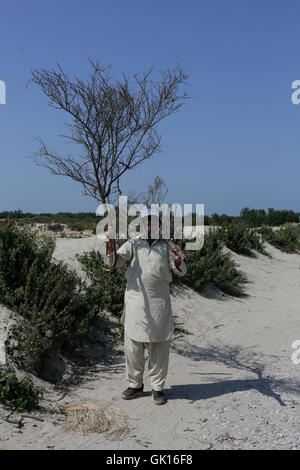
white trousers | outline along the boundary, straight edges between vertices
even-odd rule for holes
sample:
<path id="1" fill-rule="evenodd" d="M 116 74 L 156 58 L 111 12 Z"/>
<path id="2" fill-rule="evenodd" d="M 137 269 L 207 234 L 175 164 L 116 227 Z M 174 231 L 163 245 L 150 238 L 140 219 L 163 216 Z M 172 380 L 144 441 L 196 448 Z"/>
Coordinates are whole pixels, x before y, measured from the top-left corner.
<path id="1" fill-rule="evenodd" d="M 124 344 L 125 348 L 126 372 L 126 377 L 129 383 L 129 387 L 134 388 L 142 387 L 145 364 L 145 348 L 147 348 L 148 354 L 148 370 L 151 388 L 157 391 L 163 390 L 168 370 L 170 345 L 170 341 L 154 342 L 145 343 L 133 340 L 125 334 Z"/>

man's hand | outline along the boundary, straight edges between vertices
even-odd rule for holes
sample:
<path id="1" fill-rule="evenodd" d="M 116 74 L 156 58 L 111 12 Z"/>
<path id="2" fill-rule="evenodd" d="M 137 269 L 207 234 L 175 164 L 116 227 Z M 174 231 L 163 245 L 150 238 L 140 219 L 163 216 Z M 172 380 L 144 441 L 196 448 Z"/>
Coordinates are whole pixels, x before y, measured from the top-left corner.
<path id="1" fill-rule="evenodd" d="M 182 254 L 181 247 L 178 245 L 174 245 L 176 246 L 172 248 L 172 255 L 174 259 L 176 268 L 180 269 L 181 261 L 181 257 L 180 255 Z"/>

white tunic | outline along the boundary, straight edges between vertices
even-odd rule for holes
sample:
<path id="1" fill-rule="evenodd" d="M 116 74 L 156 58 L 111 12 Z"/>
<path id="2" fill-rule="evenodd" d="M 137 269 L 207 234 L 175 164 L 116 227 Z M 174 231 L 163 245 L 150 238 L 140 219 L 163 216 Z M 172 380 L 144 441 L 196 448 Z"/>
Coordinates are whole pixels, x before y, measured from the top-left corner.
<path id="1" fill-rule="evenodd" d="M 174 242 L 158 239 L 153 241 L 151 247 L 146 239 L 130 239 L 121 246 L 117 251 L 117 267 L 128 260 L 130 262 L 125 275 L 127 282 L 125 294 L 125 332 L 132 340 L 143 342 L 157 342 L 169 340 L 174 330 L 174 326 L 170 296 L 170 283 L 172 280 L 172 271 L 179 276 L 183 276 L 186 272 L 186 266 L 182 258 L 180 269 L 176 268 L 171 249 L 175 245 Z M 106 257 L 111 264 L 112 254 Z"/>

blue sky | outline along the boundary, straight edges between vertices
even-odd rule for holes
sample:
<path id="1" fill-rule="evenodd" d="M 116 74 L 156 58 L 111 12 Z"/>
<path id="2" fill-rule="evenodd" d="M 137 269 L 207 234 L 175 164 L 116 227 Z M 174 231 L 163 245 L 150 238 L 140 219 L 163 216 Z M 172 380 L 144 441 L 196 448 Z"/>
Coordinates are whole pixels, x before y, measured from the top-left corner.
<path id="1" fill-rule="evenodd" d="M 300 5 L 298 1 L 258 0 L 188 0 L 182 3 L 176 0 L 152 1 L 54 0 L 50 2 L 33 0 L 1 3 L 0 22 L 0 80 L 6 81 L 7 103 L 0 106 L 0 211 L 20 209 L 32 212 L 95 211 L 97 202 L 82 195 L 80 186 L 66 178 L 54 176 L 45 168 L 38 166 L 28 156 L 39 148 L 34 138 L 41 136 L 55 151 L 69 151 L 59 134 L 64 132 L 65 114 L 48 107 L 46 98 L 35 85 L 25 88 L 32 69 L 53 68 L 57 60 L 70 75 L 85 77 L 89 70 L 88 57 L 112 67 L 112 73 L 117 79 L 123 71 L 129 76 L 153 66 L 158 70 L 174 67 L 179 62 L 191 78 L 187 91 L 192 97 L 179 112 L 163 121 L 160 127 L 163 152 L 124 178 L 122 186 L 142 191 L 154 176 L 160 175 L 169 187 L 168 202 L 191 203 L 204 203 L 206 215 L 214 212 L 238 215 L 242 207 L 288 209 L 300 211 L 299 196 L 300 162 L 300 106 L 291 103 L 292 82 L 300 78 Z"/>

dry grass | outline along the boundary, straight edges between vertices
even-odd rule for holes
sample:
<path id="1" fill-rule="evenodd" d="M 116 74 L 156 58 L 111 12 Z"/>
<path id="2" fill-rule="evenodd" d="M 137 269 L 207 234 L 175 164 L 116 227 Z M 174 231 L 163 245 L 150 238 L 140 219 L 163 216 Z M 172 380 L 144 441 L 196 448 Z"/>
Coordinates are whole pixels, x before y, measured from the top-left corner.
<path id="1" fill-rule="evenodd" d="M 112 407 L 108 404 L 96 401 L 86 400 L 71 405 L 59 407 L 60 412 L 66 415 L 65 430 L 69 432 L 79 433 L 85 435 L 89 433 L 97 433 L 106 432 L 111 437 L 115 439 L 121 439 L 127 436 L 129 431 L 127 423 L 128 415 L 122 410 L 118 408 Z"/>

